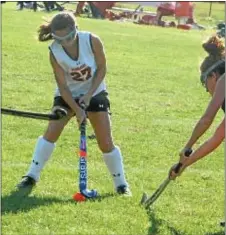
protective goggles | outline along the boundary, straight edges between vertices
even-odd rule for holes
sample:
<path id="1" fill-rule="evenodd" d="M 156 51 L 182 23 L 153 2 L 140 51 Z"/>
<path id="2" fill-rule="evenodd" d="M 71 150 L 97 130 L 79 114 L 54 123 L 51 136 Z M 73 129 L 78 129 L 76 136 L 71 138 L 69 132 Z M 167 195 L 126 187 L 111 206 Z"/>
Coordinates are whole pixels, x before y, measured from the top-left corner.
<path id="1" fill-rule="evenodd" d="M 77 30 L 75 29 L 68 34 L 62 37 L 60 37 L 56 35 L 53 33 L 51 34 L 53 38 L 57 43 L 61 44 L 61 43 L 70 41 L 75 38 L 76 34 L 77 34 Z"/>
<path id="2" fill-rule="evenodd" d="M 209 76 L 210 76 L 213 71 L 215 71 L 222 66 L 225 66 L 225 60 L 219 60 L 208 69 L 203 73 L 201 75 L 200 79 L 203 86 L 206 87 L 207 90 L 207 80 Z"/>

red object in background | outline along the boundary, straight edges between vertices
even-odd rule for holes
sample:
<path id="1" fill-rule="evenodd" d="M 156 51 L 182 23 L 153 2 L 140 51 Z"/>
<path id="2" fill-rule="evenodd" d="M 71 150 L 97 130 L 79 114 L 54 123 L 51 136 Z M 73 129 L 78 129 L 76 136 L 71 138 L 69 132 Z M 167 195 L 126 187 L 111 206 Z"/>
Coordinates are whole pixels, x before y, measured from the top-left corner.
<path id="1" fill-rule="evenodd" d="M 150 25 L 156 25 L 157 24 L 156 21 L 156 16 L 148 15 L 144 15 L 143 17 L 142 15 L 142 19 L 137 23 L 140 23 Z"/>
<path id="2" fill-rule="evenodd" d="M 105 17 L 105 18 L 110 20 L 111 21 L 118 20 L 122 18 L 122 17 L 126 17 L 125 16 L 122 12 L 121 14 L 116 14 L 110 10 L 106 10 Z"/>
<path id="3" fill-rule="evenodd" d="M 189 24 L 184 24 L 182 25 L 178 25 L 177 28 L 179 29 L 190 30 L 192 26 Z"/>
<path id="4" fill-rule="evenodd" d="M 164 3 L 163 3 L 157 8 L 157 12 L 161 12 L 161 16 L 169 16 L 174 15 L 175 11 L 175 5 L 172 1 L 172 3 L 170 2 L 166 3 L 168 2 Z"/>
<path id="5" fill-rule="evenodd" d="M 83 8 L 85 4 L 85 1 L 79 1 L 76 8 L 76 14 L 79 14 L 77 15 L 82 14 Z"/>
<path id="6" fill-rule="evenodd" d="M 194 19 L 193 18 L 193 14 L 194 10 L 193 3 L 191 2 L 176 2 L 175 15 L 175 17 L 186 17 Z"/>
<path id="7" fill-rule="evenodd" d="M 178 20 L 178 24 L 177 28 L 182 29 L 188 30 L 191 29 L 191 24 L 195 23 L 194 22 L 194 15 L 193 17 L 194 10 L 194 6 L 192 2 L 176 2 L 175 15 L 175 16 Z"/>
<path id="8" fill-rule="evenodd" d="M 175 2 L 163 2 L 165 3 L 161 3 L 157 9 L 156 19 L 157 25 L 162 26 L 164 27 L 165 25 L 164 21 L 161 20 L 163 16 L 173 16 L 175 12 Z"/>
<path id="9" fill-rule="evenodd" d="M 102 2 L 103 1 L 99 2 L 92 2 L 92 3 L 100 12 L 102 16 L 106 16 L 104 15 L 108 12 L 106 12 L 107 9 L 111 9 L 115 4 L 117 2 L 112 1 L 106 2 Z"/>

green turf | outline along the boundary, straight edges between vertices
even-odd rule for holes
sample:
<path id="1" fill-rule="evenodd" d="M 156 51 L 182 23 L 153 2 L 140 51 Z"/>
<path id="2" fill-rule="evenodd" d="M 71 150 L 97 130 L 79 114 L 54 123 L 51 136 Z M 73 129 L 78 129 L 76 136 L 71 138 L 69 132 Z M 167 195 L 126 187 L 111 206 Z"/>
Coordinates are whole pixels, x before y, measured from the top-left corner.
<path id="1" fill-rule="evenodd" d="M 223 146 L 208 157 L 187 170 L 177 181 L 172 183 L 155 204 L 149 213 L 139 206 L 139 201 L 144 190 L 151 194 L 166 177 L 169 167 L 178 160 L 177 154 L 189 136 L 192 128 L 204 110 L 210 98 L 199 82 L 199 65 L 205 55 L 200 44 L 214 31 L 188 31 L 105 21 L 82 18 L 78 18 L 79 28 L 95 33 L 101 37 L 105 45 L 108 64 L 108 72 L 106 78 L 111 100 L 112 128 L 115 143 L 120 146 L 123 153 L 126 173 L 133 194 L 132 198 L 114 196 L 112 183 L 94 139 L 88 142 L 88 154 L 89 188 L 96 188 L 103 197 L 100 201 L 77 204 L 70 199 L 78 188 L 77 156 L 78 148 L 78 129 L 74 120 L 67 126 L 58 142 L 52 158 L 44 170 L 38 185 L 29 197 L 23 197 L 13 192 L 16 184 L 27 170 L 31 160 L 31 155 L 38 136 L 43 134 L 47 124 L 45 121 L 26 119 L 2 115 L 2 235 L 9 235 L 89 235 L 93 234 L 106 235 L 219 235 L 224 231 L 217 225 L 224 218 L 224 169 Z M 15 3 L 7 3 L 2 6 L 2 106 L 32 111 L 47 112 L 51 106 L 55 84 L 48 58 L 48 43 L 37 42 L 35 32 L 42 20 L 42 16 L 50 16 L 50 14 L 25 10 L 20 12 L 15 11 Z M 220 112 L 211 128 L 199 143 L 211 135 L 224 115 Z M 92 132 L 89 125 L 88 133 Z"/>

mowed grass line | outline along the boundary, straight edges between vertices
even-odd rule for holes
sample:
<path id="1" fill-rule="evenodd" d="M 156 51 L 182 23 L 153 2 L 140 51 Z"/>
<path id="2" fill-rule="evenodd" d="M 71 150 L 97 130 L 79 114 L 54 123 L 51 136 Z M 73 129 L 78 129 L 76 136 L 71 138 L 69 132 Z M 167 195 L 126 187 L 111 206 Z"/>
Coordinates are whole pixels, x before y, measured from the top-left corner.
<path id="1" fill-rule="evenodd" d="M 177 159 L 178 151 L 183 145 L 190 134 L 191 129 L 206 107 L 209 97 L 200 84 L 198 66 L 205 54 L 201 47 L 201 42 L 213 31 L 184 31 L 146 26 L 140 26 L 129 23 L 120 23 L 82 18 L 78 18 L 79 28 L 95 33 L 100 36 L 104 43 L 108 62 L 108 73 L 106 78 L 112 106 L 112 127 L 115 143 L 121 147 L 124 157 L 125 169 L 133 194 L 132 198 L 112 196 L 113 186 L 95 141 L 88 141 L 89 160 L 88 160 L 89 188 L 96 188 L 104 198 L 100 201 L 77 204 L 70 199 L 77 190 L 78 138 L 78 129 L 74 120 L 67 126 L 58 142 L 52 158 L 43 172 L 38 186 L 28 198 L 22 198 L 12 192 L 21 176 L 26 173 L 37 138 L 44 132 L 47 122 L 6 116 L 2 116 L 2 235 L 41 234 L 83 234 L 119 235 L 138 234 L 167 235 L 174 234 L 205 235 L 220 232 L 218 222 L 224 217 L 224 177 L 223 146 L 207 158 L 188 170 L 180 179 L 170 185 L 154 206 L 150 215 L 138 204 L 144 190 L 152 194 L 166 176 L 169 168 Z M 2 6 L 2 35 L 2 106 L 26 110 L 48 112 L 52 104 L 52 97 L 55 85 L 48 59 L 48 43 L 39 43 L 35 38 L 35 32 L 42 20 L 42 16 L 50 14 L 39 12 L 35 13 L 27 11 L 15 12 L 15 3 L 8 3 Z M 214 125 L 200 141 L 200 142 L 209 136 L 224 115 L 220 112 Z M 93 133 L 89 125 L 87 133 Z"/>

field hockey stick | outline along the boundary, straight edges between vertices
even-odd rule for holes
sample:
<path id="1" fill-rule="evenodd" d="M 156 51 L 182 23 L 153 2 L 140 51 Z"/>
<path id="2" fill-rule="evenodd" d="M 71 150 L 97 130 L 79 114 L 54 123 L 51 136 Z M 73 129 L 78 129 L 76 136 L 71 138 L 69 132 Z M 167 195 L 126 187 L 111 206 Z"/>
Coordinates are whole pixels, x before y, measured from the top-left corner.
<path id="1" fill-rule="evenodd" d="M 37 119 L 46 120 L 58 120 L 66 116 L 67 115 L 67 111 L 65 109 L 59 108 L 53 113 L 49 114 L 38 113 L 34 112 L 22 111 L 11 109 L 5 108 L 1 108 L 1 113 L 7 115 L 11 115 L 21 117 Z"/>
<path id="2" fill-rule="evenodd" d="M 98 194 L 96 190 L 92 189 L 92 190 L 87 189 L 87 176 L 88 178 L 87 171 L 87 151 L 86 132 L 86 121 L 83 121 L 80 126 L 80 144 L 79 163 L 79 189 L 81 194 L 85 197 L 90 199 L 93 198 L 97 197 Z M 82 104 L 80 104 L 81 108 L 85 109 L 85 106 Z"/>
<path id="3" fill-rule="evenodd" d="M 171 180 L 168 176 L 158 188 L 150 197 L 145 193 L 143 193 L 142 200 L 141 198 L 140 204 L 144 205 L 145 209 L 147 209 L 156 201 L 166 188 L 171 181 Z M 175 168 L 174 171 L 176 173 L 178 173 L 183 164 L 179 162 Z M 185 156 L 188 157 L 189 157 L 193 150 L 189 149 L 185 151 Z"/>

